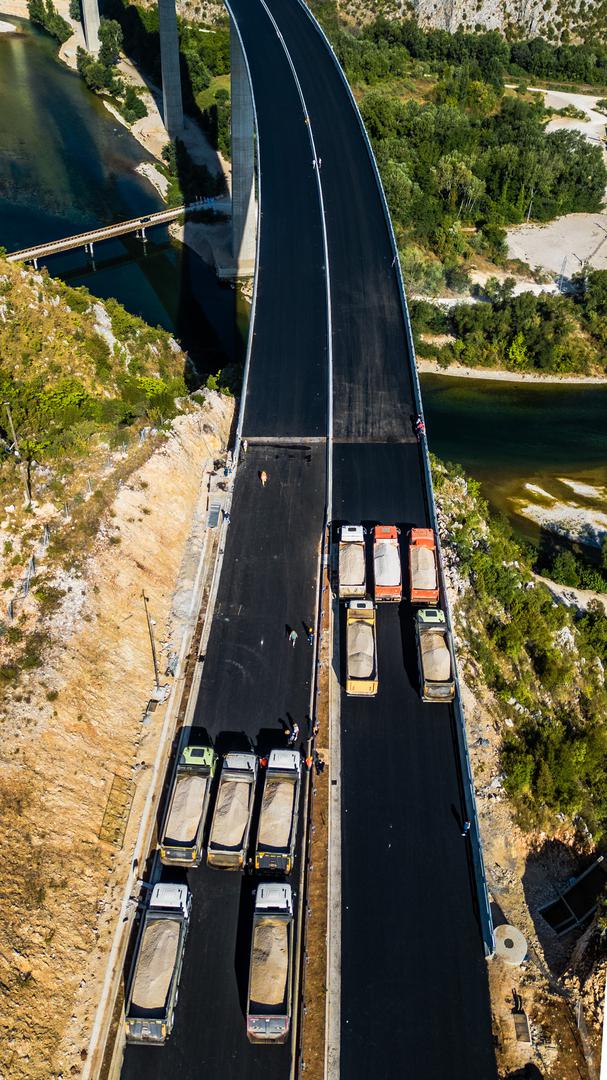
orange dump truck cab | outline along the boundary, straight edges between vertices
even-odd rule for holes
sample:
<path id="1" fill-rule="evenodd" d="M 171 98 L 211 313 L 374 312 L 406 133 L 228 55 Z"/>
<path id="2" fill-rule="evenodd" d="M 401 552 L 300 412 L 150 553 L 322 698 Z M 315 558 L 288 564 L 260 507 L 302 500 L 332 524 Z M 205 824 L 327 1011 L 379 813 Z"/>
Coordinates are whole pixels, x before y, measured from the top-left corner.
<path id="1" fill-rule="evenodd" d="M 437 554 L 435 536 L 433 530 L 424 528 L 413 528 L 410 532 L 409 557 L 410 585 L 410 599 L 412 603 L 429 604 L 437 604 L 439 599 L 439 587 Z"/>
<path id="2" fill-rule="evenodd" d="M 377 525 L 374 530 L 373 555 L 374 577 L 374 597 L 376 602 L 400 602 L 402 598 L 402 574 L 398 535 L 398 529 L 394 526 L 387 526 Z"/>

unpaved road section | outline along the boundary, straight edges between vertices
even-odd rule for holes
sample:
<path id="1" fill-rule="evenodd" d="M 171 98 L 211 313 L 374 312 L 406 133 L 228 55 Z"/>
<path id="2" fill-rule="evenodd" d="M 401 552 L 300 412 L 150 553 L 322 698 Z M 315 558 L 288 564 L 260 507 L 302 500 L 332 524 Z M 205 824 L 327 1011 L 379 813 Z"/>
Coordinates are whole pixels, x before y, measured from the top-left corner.
<path id="1" fill-rule="evenodd" d="M 234 402 L 212 392 L 202 408 L 178 418 L 153 454 L 120 488 L 81 571 L 45 629 L 51 639 L 41 668 L 32 671 L 0 718 L 0 841 L 4 852 L 0 872 L 0 977 L 4 1001 L 0 1016 L 0 1076 L 18 1080 L 43 1080 L 80 1074 L 121 899 L 130 868 L 130 854 L 162 725 L 163 706 L 141 719 L 154 683 L 141 590 L 146 588 L 163 672 L 169 655 L 180 651 L 184 587 L 182 568 L 191 564 L 190 537 L 200 546 L 204 531 L 209 474 L 227 442 Z"/>

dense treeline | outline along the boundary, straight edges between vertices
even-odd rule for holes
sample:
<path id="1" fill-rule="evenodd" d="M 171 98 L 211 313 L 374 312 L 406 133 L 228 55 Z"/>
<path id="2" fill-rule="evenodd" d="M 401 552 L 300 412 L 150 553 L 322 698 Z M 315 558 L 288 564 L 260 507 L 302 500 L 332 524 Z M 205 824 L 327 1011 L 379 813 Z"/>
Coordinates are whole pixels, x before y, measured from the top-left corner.
<path id="1" fill-rule="evenodd" d="M 77 70 L 92 92 L 109 95 L 128 123 L 132 123 L 147 115 L 147 107 L 141 98 L 139 89 L 127 84 L 117 74 L 117 67 L 123 43 L 121 26 L 116 21 L 101 17 L 99 31 L 100 49 L 97 57 L 80 47 L 77 51 Z"/>
<path id="2" fill-rule="evenodd" d="M 27 4 L 29 17 L 32 22 L 40 26 L 61 44 L 70 38 L 72 34 L 72 29 L 70 25 L 57 11 L 52 0 L 28 0 Z"/>
<path id="3" fill-rule="evenodd" d="M 465 477 L 460 468 L 433 461 L 433 475 L 439 503 L 445 515 L 448 546 L 471 585 L 458 604 L 460 632 L 475 663 L 467 677 L 478 677 L 493 690 L 508 726 L 502 752 L 507 789 L 514 798 L 524 825 L 550 829 L 550 817 L 559 811 L 573 817 L 580 813 L 598 841 L 607 827 L 607 742 L 605 668 L 607 664 L 607 618 L 597 603 L 581 616 L 554 602 L 546 587 L 534 581 L 530 555 L 515 541 L 505 520 L 493 516 L 479 493 L 479 484 Z"/>
<path id="4" fill-rule="evenodd" d="M 466 260 L 480 254 L 500 263 L 506 255 L 504 227 L 531 219 L 545 222 L 568 212 L 600 210 L 607 179 L 600 147 L 590 145 L 578 131 L 544 132 L 549 115 L 539 95 L 526 95 L 523 75 L 607 84 L 607 47 L 600 45 L 552 45 L 540 39 L 526 42 L 508 42 L 496 31 L 477 33 L 422 30 L 413 20 L 395 21 L 379 18 L 355 35 L 340 28 L 329 7 L 324 21 L 350 82 L 362 91 L 360 107 L 376 153 L 396 231 L 406 285 L 433 294 L 446 286 L 459 291 L 467 285 Z M 517 80 L 519 93 L 505 92 L 506 78 Z"/>
<path id="5" fill-rule="evenodd" d="M 413 301 L 410 307 L 418 352 L 422 356 L 436 357 L 445 366 L 453 362 L 475 367 L 503 367 L 513 370 L 563 373 L 606 372 L 607 368 L 607 271 L 594 271 L 578 280 L 579 291 L 571 297 L 544 293 L 537 296 L 527 291 L 513 297 L 513 278 L 500 283 L 493 279 L 485 287 L 485 303 L 458 305 L 446 312 L 425 301 Z M 452 335 L 455 340 L 444 344 L 432 343 L 432 335 Z"/>
<path id="6" fill-rule="evenodd" d="M 425 291 L 437 291 L 444 282 L 456 289 L 464 284 L 457 270 L 468 254 L 481 253 L 497 259 L 504 255 L 504 226 L 532 218 L 543 221 L 574 211 L 598 211 L 601 207 L 607 176 L 600 147 L 589 144 L 578 131 L 561 131 L 545 134 L 543 103 L 509 96 L 499 97 L 491 86 L 476 78 L 470 68 L 465 67 L 437 84 L 434 103 L 404 102 L 379 91 L 371 91 L 361 101 L 361 111 L 375 149 L 399 243 L 406 282 Z M 435 259 L 425 258 L 419 247 L 432 250 Z"/>
<path id="7" fill-rule="evenodd" d="M 458 31 L 452 34 L 442 30 L 424 30 L 413 20 L 393 21 L 380 17 L 362 30 L 359 38 L 345 32 L 338 35 L 337 50 L 351 79 L 373 83 L 389 74 L 398 75 L 403 74 L 403 64 L 410 59 L 455 66 L 475 64 L 485 81 L 499 85 L 507 75 L 532 75 L 538 78 L 580 82 L 602 86 L 607 84 L 607 45 L 593 41 L 588 44 L 552 44 L 540 37 L 531 40 L 509 42 L 496 31 L 477 33 Z"/>

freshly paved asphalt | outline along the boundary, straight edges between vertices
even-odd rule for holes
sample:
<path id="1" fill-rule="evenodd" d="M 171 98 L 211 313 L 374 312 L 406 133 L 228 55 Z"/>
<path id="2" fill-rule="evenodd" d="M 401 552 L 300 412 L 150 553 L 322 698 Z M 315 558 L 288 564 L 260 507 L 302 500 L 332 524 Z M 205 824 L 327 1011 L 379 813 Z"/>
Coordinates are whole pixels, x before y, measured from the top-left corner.
<path id="1" fill-rule="evenodd" d="M 398 611 L 386 604 L 378 610 L 379 693 L 374 701 L 355 701 L 342 694 L 342 889 L 341 1074 L 344 1080 L 393 1077 L 401 1072 L 418 1080 L 491 1080 L 496 1076 L 485 961 L 478 923 L 468 844 L 460 835 L 462 816 L 461 775 L 452 709 L 420 702 L 411 609 L 404 603 Z M 427 494 L 421 456 L 411 425 L 416 411 L 407 339 L 387 226 L 371 161 L 353 107 L 330 52 L 301 6 L 293 0 L 267 0 L 297 70 L 320 159 L 329 254 L 333 332 L 334 439 L 332 521 L 399 523 L 403 540 L 410 525 L 429 525 Z"/>
<path id="2" fill-rule="evenodd" d="M 327 428 L 327 345 L 326 292 L 320 210 L 309 135 L 296 85 L 286 56 L 269 19 L 258 0 L 228 0 L 244 42 L 253 84 L 258 120 L 261 170 L 262 222 L 260 242 L 253 362 L 251 363 L 243 435 L 248 436 L 280 435 L 325 436 Z"/>
<path id="3" fill-rule="evenodd" d="M 326 444 L 327 410 L 327 336 L 326 295 L 320 209 L 307 128 L 287 58 L 262 8 L 237 0 L 232 6 L 244 36 L 255 38 L 258 48 L 248 53 L 259 120 L 258 135 L 262 169 L 260 255 L 257 304 L 243 433 L 247 437 L 280 437 L 280 444 L 251 442 L 237 472 L 224 561 L 195 714 L 192 741 L 209 739 L 220 753 L 250 746 L 259 751 L 286 744 L 282 725 L 291 718 L 306 733 L 312 670 L 312 650 L 306 641 L 303 624 L 314 621 L 317 572 L 326 498 Z M 202 1076 L 235 1080 L 286 1079 L 290 1069 L 290 1047 L 251 1046 L 246 1037 L 245 1015 L 254 878 L 203 866 L 187 875 L 193 895 L 192 921 L 187 942 L 174 1031 L 163 1049 L 127 1046 L 122 1076 L 127 1080 L 198 1080 Z M 300 632 L 294 649 L 287 640 L 287 626 Z M 258 476 L 263 468 L 269 475 L 267 486 L 262 489 Z M 297 862 L 290 880 L 296 887 L 300 867 Z"/>
<path id="4" fill-rule="evenodd" d="M 275 447 L 252 445 L 238 470 L 224 564 L 194 719 L 193 742 L 210 741 L 221 755 L 231 749 L 254 749 L 260 752 L 285 744 L 284 725 L 289 718 L 297 721 L 304 736 L 309 709 L 312 654 L 301 625 L 314 619 L 319 543 L 322 535 L 325 488 L 325 444 Z M 186 948 L 174 1031 L 163 1048 L 127 1047 L 123 1078 L 198 1080 L 202 1076 L 213 1078 L 284 1078 L 289 1076 L 290 1046 L 274 1047 L 252 1046 L 245 1037 L 245 1016 L 254 878 L 202 866 L 187 875 L 193 895 L 192 921 Z M 297 629 L 300 636 L 294 648 L 287 641 L 286 626 Z M 269 473 L 268 485 L 262 489 L 257 476 L 262 467 Z M 164 871 L 164 880 L 174 880 L 180 876 Z M 299 870 L 297 862 L 291 880 L 296 886 Z"/>
<path id="5" fill-rule="evenodd" d="M 491 1042 L 487 981 L 466 842 L 460 836 L 462 802 L 452 710 L 420 703 L 410 611 L 404 604 L 400 611 L 385 605 L 378 617 L 379 696 L 372 702 L 342 698 L 342 1006 L 341 1075 L 346 1080 L 407 1075 L 422 1080 L 493 1080 L 496 1074 Z M 332 290 L 334 403 L 334 521 L 374 522 L 427 525 L 428 511 L 420 451 L 412 433 L 414 399 L 404 326 L 388 233 L 371 164 L 356 118 L 329 51 L 295 0 L 269 0 L 301 82 L 322 168 Z M 222 577 L 195 720 L 221 749 L 248 739 L 263 748 L 280 739 L 279 719 L 289 714 L 300 723 L 308 709 L 310 666 L 303 639 L 290 651 L 284 628 L 311 617 L 324 496 L 324 445 L 312 442 L 306 449 L 252 445 L 238 476 Z M 259 0 L 234 0 L 231 6 L 240 27 L 254 83 L 262 164 L 262 231 L 257 313 L 244 435 L 316 436 L 326 431 L 326 322 L 318 202 L 305 126 L 288 66 Z M 173 1037 L 162 1051 L 130 1047 L 127 1053 L 124 1077 L 287 1077 L 289 1049 L 251 1047 L 246 1041 L 242 1009 L 246 976 L 251 882 L 238 876 L 202 868 L 188 876 L 194 893 L 194 913 Z M 271 476 L 262 492 L 255 475 L 264 466 Z"/>

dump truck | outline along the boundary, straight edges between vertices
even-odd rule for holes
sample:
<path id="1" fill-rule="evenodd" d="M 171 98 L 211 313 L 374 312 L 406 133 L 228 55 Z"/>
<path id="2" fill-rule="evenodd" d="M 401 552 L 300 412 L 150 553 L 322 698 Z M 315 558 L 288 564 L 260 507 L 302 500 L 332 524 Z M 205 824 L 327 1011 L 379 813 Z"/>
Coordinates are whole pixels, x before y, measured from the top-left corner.
<path id="1" fill-rule="evenodd" d="M 366 601 L 352 601 L 348 604 L 346 620 L 346 693 L 351 696 L 374 696 L 378 690 L 376 623 L 376 609 L 374 603 Z"/>
<path id="2" fill-rule="evenodd" d="M 297 832 L 301 769 L 301 756 L 297 751 L 274 749 L 269 754 L 262 797 L 255 853 L 255 868 L 260 871 L 273 871 L 288 874 L 292 869 Z"/>
<path id="3" fill-rule="evenodd" d="M 217 756 L 211 747 L 191 745 L 184 748 L 180 756 L 166 816 L 161 833 L 159 849 L 162 863 L 166 865 L 183 865 L 197 867 L 201 862 L 203 850 L 203 836 L 212 780 L 216 768 Z"/>
<path id="4" fill-rule="evenodd" d="M 287 884 L 269 883 L 259 885 L 256 892 L 251 948 L 247 1006 L 247 1037 L 253 1043 L 284 1043 L 289 1036 L 292 990 L 293 938 L 293 901 L 291 887 Z"/>
<path id="5" fill-rule="evenodd" d="M 400 602 L 402 595 L 402 574 L 398 535 L 398 529 L 394 526 L 385 526 L 377 525 L 374 530 L 373 556 L 374 576 L 374 594 L 375 602 Z"/>
<path id="6" fill-rule="evenodd" d="M 434 608 L 418 610 L 416 620 L 416 634 L 421 693 L 422 700 L 426 702 L 451 702 L 455 695 L 455 660 L 451 635 L 447 625 L 444 611 Z"/>
<path id="7" fill-rule="evenodd" d="M 409 557 L 410 585 L 410 598 L 412 604 L 437 604 L 439 599 L 439 583 L 436 542 L 433 530 L 424 528 L 414 528 L 410 530 Z"/>
<path id="8" fill-rule="evenodd" d="M 348 599 L 366 596 L 366 565 L 364 528 L 360 526 L 343 525 L 340 530 L 339 553 L 339 589 L 338 594 L 340 599 Z"/>
<path id="9" fill-rule="evenodd" d="M 191 906 L 191 894 L 186 885 L 157 883 L 151 891 L 149 902 L 143 914 L 139 930 L 126 1000 L 125 1014 L 126 1040 L 130 1043 L 162 1045 L 172 1032 L 186 937 L 189 926 Z"/>
<path id="10" fill-rule="evenodd" d="M 254 800 L 254 793 L 258 764 L 257 755 L 250 753 L 228 752 L 224 758 L 209 837 L 207 852 L 207 861 L 209 865 L 230 870 L 241 870 L 245 864 Z"/>

